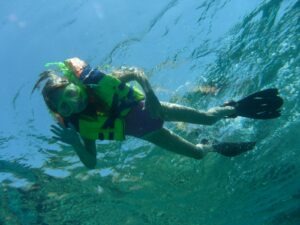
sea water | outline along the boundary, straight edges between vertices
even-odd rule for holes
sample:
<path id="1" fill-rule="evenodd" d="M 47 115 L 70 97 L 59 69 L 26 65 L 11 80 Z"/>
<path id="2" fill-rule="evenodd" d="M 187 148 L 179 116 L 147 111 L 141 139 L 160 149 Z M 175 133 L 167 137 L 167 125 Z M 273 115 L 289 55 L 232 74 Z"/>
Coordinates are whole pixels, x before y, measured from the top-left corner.
<path id="1" fill-rule="evenodd" d="M 299 53 L 300 29 L 299 25 L 300 5 L 298 0 L 164 0 L 141 1 L 137 0 L 93 0 L 53 1 L 14 0 L 1 2 L 0 13 L 1 116 L 0 124 L 0 224 L 49 225 L 143 225 L 300 225 L 300 104 Z M 276 87 L 285 101 L 280 119 L 264 121 L 241 118 L 223 120 L 212 126 L 205 126 L 177 123 L 165 123 L 166 127 L 197 144 L 204 138 L 220 141 L 257 141 L 256 149 L 233 159 L 213 154 L 200 161 L 173 154 L 141 140 L 130 138 L 125 142 L 101 142 L 97 144 L 98 164 L 95 170 L 87 170 L 80 162 L 71 147 L 53 141 L 49 128 L 54 122 L 49 115 L 39 91 L 31 95 L 31 90 L 46 62 L 60 61 L 75 56 L 82 58 L 94 66 L 99 65 L 107 72 L 124 65 L 141 67 L 145 70 L 155 92 L 161 100 L 182 104 L 203 110 L 219 105 L 231 99 L 237 100 L 258 90 Z"/>

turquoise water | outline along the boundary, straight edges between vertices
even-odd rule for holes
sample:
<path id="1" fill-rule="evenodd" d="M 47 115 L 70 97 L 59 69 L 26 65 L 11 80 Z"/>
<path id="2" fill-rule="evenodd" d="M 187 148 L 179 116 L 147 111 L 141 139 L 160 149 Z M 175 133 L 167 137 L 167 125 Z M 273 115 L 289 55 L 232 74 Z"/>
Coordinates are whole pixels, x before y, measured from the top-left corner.
<path id="1" fill-rule="evenodd" d="M 0 55 L 2 86 L 0 90 L 1 97 L 0 138 L 0 224 L 10 225 L 19 224 L 30 225 L 34 224 L 133 225 L 151 224 L 161 225 L 300 225 L 300 97 L 299 93 L 300 81 L 299 75 L 300 5 L 297 0 L 219 0 L 181 1 L 95 0 L 51 1 L 15 0 L 2 2 L 0 9 Z M 205 138 L 227 141 L 240 141 L 257 140 L 257 147 L 252 152 L 230 159 L 217 155 L 210 155 L 201 162 L 169 153 L 148 143 L 132 138 L 123 143 L 98 143 L 98 169 L 89 171 L 82 166 L 71 147 L 52 141 L 49 127 L 53 123 L 39 94 L 30 95 L 32 87 L 45 62 L 60 60 L 78 55 L 93 65 L 102 65 L 107 71 L 122 65 L 134 65 L 145 69 L 156 92 L 160 99 L 203 109 L 218 105 L 229 99 L 236 99 L 263 88 L 277 87 L 285 100 L 282 118 L 269 121 L 256 121 L 242 118 L 222 121 L 211 127 L 172 123 L 166 126 L 195 143 Z"/>

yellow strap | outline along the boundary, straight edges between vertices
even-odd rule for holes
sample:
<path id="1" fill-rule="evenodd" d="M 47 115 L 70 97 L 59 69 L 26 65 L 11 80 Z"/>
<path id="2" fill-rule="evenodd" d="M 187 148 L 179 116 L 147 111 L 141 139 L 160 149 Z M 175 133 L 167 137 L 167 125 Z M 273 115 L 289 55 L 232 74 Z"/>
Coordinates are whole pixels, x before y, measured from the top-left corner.
<path id="1" fill-rule="evenodd" d="M 118 140 L 120 141 L 125 139 L 124 130 L 124 120 L 119 118 L 115 119 L 113 128 L 101 129 L 108 118 L 109 117 L 102 116 L 98 116 L 98 118 L 96 119 L 85 119 L 83 118 L 79 119 L 79 132 L 81 136 L 87 139 L 95 140 L 99 139 L 99 133 L 101 137 L 102 135 L 105 141 L 106 140 L 111 140 L 111 135 L 113 138 L 113 140 Z"/>

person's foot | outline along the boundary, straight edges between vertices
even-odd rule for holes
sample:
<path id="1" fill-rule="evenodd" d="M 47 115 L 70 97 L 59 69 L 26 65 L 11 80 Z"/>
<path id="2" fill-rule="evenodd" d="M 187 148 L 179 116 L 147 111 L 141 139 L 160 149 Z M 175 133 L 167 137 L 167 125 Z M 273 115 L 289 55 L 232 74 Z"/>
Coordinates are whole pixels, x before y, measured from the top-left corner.
<path id="1" fill-rule="evenodd" d="M 233 106 L 225 105 L 223 106 L 221 106 L 215 107 L 209 110 L 208 113 L 215 117 L 219 119 L 231 117 L 231 116 L 236 114 L 236 111 L 234 107 Z"/>
<path id="2" fill-rule="evenodd" d="M 234 143 L 230 142 L 219 142 L 221 143 L 215 142 L 211 143 L 208 139 L 202 139 L 200 144 L 195 145 L 202 151 L 204 157 L 208 152 L 215 152 L 227 157 L 232 157 L 237 156 L 243 153 L 254 149 L 256 142 L 238 142 Z"/>
<path id="3" fill-rule="evenodd" d="M 220 142 L 222 143 L 217 143 L 212 145 L 213 151 L 214 151 L 224 156 L 231 157 L 237 156 L 243 153 L 254 149 L 256 142 L 238 142 L 234 143 L 230 142 Z"/>
<path id="4" fill-rule="evenodd" d="M 197 148 L 202 152 L 203 156 L 204 157 L 207 153 L 215 151 L 214 150 L 214 149 L 212 145 L 211 144 L 207 144 L 199 143 L 200 144 L 196 144 Z"/>

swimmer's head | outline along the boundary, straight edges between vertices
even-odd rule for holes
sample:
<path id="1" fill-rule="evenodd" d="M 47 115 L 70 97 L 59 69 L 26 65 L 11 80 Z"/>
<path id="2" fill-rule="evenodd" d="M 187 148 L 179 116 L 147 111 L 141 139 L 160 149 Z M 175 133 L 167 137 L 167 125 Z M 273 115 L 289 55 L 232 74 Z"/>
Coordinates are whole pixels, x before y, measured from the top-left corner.
<path id="1" fill-rule="evenodd" d="M 51 111 L 59 114 L 64 117 L 67 117 L 75 113 L 78 113 L 82 111 L 86 108 L 88 102 L 88 98 L 85 90 L 80 86 L 70 82 L 67 78 L 57 76 L 54 72 L 50 71 L 44 71 L 40 76 L 40 78 L 34 86 L 33 91 L 39 87 L 40 83 L 46 80 L 47 81 L 42 90 L 42 94 L 46 104 Z"/>

